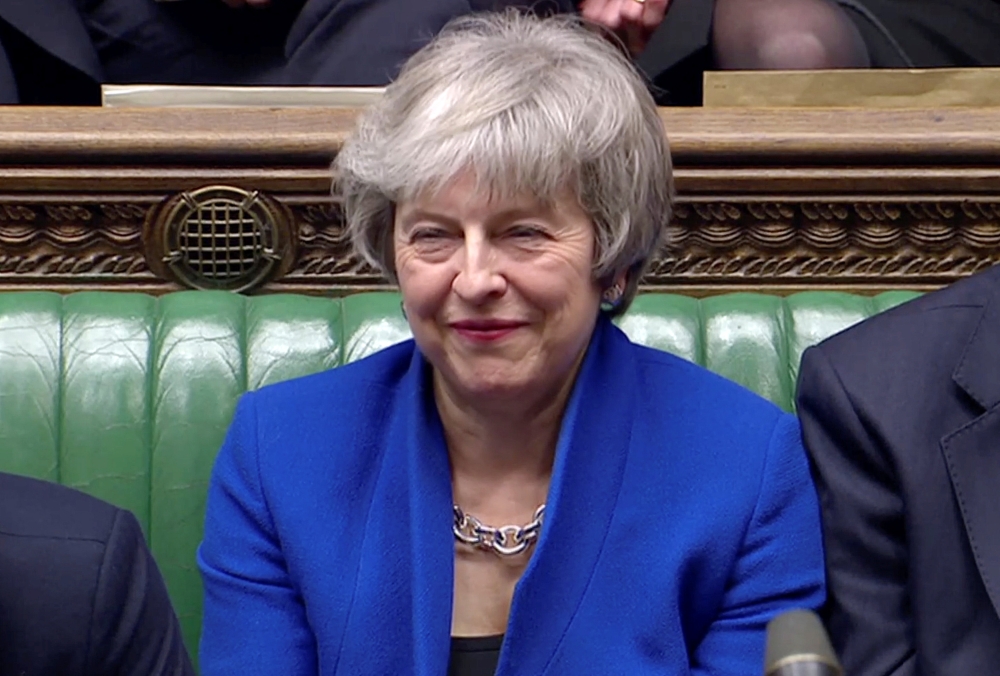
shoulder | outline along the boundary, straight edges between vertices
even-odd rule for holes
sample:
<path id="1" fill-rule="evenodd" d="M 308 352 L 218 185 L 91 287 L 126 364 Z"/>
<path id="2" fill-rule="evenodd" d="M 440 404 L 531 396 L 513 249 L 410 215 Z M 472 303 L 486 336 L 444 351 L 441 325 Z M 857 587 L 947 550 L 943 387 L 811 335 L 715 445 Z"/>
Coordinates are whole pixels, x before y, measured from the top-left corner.
<path id="1" fill-rule="evenodd" d="M 384 400 L 387 391 L 397 388 L 411 363 L 415 350 L 414 341 L 408 340 L 379 351 L 363 359 L 307 376 L 269 385 L 249 394 L 259 414 L 271 420 L 305 419 L 322 420 L 353 420 L 370 405 Z"/>
<path id="2" fill-rule="evenodd" d="M 869 318 L 823 341 L 817 346 L 826 359 L 848 370 L 888 372 L 903 364 L 912 364 L 915 359 L 936 361 L 953 369 L 955 362 L 947 364 L 949 353 L 957 359 L 980 319 L 984 307 L 995 297 L 1000 297 L 1000 265 L 967 278 L 938 291 L 930 293 Z"/>
<path id="3" fill-rule="evenodd" d="M 0 473 L 0 606 L 12 617 L 18 617 L 25 643 L 17 647 L 15 660 L 32 660 L 31 651 L 58 653 L 62 650 L 82 658 L 81 646 L 85 641 L 102 564 L 118 529 L 117 525 L 124 511 L 77 491 L 56 484 Z"/>
<path id="4" fill-rule="evenodd" d="M 88 540 L 105 543 L 108 539 L 122 510 L 108 503 L 71 488 L 45 481 L 0 472 L 0 535 L 30 538 L 43 538 L 65 540 Z"/>
<path id="5" fill-rule="evenodd" d="M 378 466 L 378 453 L 359 453 L 360 448 L 380 448 L 386 420 L 391 415 L 416 354 L 413 340 L 389 347 L 363 359 L 315 374 L 270 385 L 244 395 L 239 402 L 227 439 L 216 461 L 216 472 L 225 467 L 264 486 L 279 486 L 290 495 L 302 494 L 289 486 L 312 486 L 320 467 L 326 468 L 328 476 L 343 476 L 352 481 Z"/>
<path id="6" fill-rule="evenodd" d="M 398 382 L 409 367 L 415 348 L 414 340 L 410 339 L 390 346 L 362 359 L 317 373 L 265 386 L 255 392 L 255 396 L 266 400 L 270 403 L 279 403 L 283 401 L 298 401 L 304 396 L 343 393 L 347 387 L 352 399 L 359 393 L 348 388 L 367 386 L 391 386 Z"/>
<path id="7" fill-rule="evenodd" d="M 797 417 L 748 389 L 698 365 L 658 350 L 635 346 L 639 376 L 632 452 L 634 482 L 659 487 L 663 509 L 676 509 L 675 496 L 683 495 L 685 519 L 698 552 L 710 551 L 716 562 L 738 562 L 746 550 L 758 547 L 780 547 L 782 542 L 804 542 L 811 567 L 817 551 L 818 512 Z M 717 569 L 720 584 L 732 574 L 743 575 L 726 566 Z M 710 532 L 711 542 L 697 540 Z"/>
<path id="8" fill-rule="evenodd" d="M 86 570 L 88 565 L 99 566 L 108 552 L 120 549 L 135 550 L 145 548 L 145 539 L 138 521 L 130 512 L 75 489 L 50 482 L 0 472 L 0 542 L 17 543 L 17 548 L 7 549 L 0 544 L 0 569 L 6 570 L 9 565 L 23 566 L 28 580 L 43 572 L 30 569 L 42 561 L 57 561 L 58 565 L 45 567 L 49 570 L 64 570 L 78 565 L 77 572 Z M 17 557 L 5 556 L 12 550 L 20 553 Z"/>
<path id="9" fill-rule="evenodd" d="M 679 406 L 696 415 L 693 421 L 707 423 L 717 419 L 739 420 L 743 424 L 749 419 L 758 419 L 769 428 L 783 412 L 779 406 L 738 383 L 687 360 L 657 349 L 634 345 L 641 383 L 649 403 L 667 404 L 673 407 Z"/>
<path id="10" fill-rule="evenodd" d="M 1000 265 L 991 269 L 867 319 L 807 349 L 802 356 L 798 386 L 798 402 L 827 401 L 830 388 L 848 393 L 854 407 L 881 410 L 893 402 L 914 401 L 913 392 L 950 393 L 953 389 L 952 377 L 990 301 L 1000 302 Z M 815 415 L 814 406 L 802 410 L 805 416 Z M 911 416 L 924 415 L 911 406 L 908 410 Z M 938 397 L 928 397 L 923 399 L 929 407 Z M 818 411 L 829 409 L 828 402 Z"/>
<path id="11" fill-rule="evenodd" d="M 783 458 L 794 464 L 802 453 L 797 419 L 778 406 L 739 384 L 688 361 L 655 349 L 635 346 L 639 376 L 639 391 L 636 397 L 637 414 L 636 419 L 644 445 L 649 448 L 648 464 L 656 464 L 664 449 L 669 449 L 671 460 L 668 471 L 685 473 L 702 483 L 708 493 L 723 495 L 742 502 L 757 495 L 764 474 L 775 470 L 775 458 Z"/>
<path id="12" fill-rule="evenodd" d="M 0 473 L 0 605 L 8 617 L 17 618 L 17 641 L 6 642 L 0 634 L 1 662 L 19 673 L 192 673 L 165 589 L 146 545 L 140 525 L 130 512 L 61 485 Z M 169 641 L 158 641 L 158 632 L 174 637 Z M 137 656 L 147 656 L 142 667 Z"/>

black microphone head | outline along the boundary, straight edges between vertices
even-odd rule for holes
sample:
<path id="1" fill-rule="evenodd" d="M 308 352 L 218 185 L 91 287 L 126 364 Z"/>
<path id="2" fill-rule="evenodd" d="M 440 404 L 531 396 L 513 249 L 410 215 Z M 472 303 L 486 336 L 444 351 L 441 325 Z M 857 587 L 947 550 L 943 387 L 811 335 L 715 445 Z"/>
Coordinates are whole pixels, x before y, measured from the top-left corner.
<path id="1" fill-rule="evenodd" d="M 778 616 L 768 622 L 764 672 L 766 676 L 793 676 L 810 674 L 836 676 L 842 676 L 842 670 L 833 650 L 827 634 L 819 618 L 815 613 L 805 610 L 792 610 Z"/>

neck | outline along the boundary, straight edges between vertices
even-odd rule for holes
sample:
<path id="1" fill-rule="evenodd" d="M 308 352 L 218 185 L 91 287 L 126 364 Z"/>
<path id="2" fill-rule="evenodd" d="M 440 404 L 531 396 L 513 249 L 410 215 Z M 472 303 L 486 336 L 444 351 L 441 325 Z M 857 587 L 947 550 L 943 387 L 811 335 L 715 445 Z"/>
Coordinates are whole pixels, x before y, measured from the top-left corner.
<path id="1" fill-rule="evenodd" d="M 455 501 L 471 512 L 498 499 L 524 505 L 544 502 L 548 489 L 562 419 L 578 366 L 554 392 L 550 391 L 531 399 L 522 397 L 512 400 L 470 403 L 468 398 L 450 390 L 435 373 L 434 382 L 435 396 L 447 443 L 452 469 Z"/>

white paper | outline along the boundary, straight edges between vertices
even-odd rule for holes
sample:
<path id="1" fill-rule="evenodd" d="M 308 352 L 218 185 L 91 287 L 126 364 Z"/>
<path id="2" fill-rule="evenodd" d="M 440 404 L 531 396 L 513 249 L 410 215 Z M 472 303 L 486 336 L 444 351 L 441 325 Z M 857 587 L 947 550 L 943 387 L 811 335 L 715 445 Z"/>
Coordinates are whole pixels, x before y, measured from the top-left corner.
<path id="1" fill-rule="evenodd" d="M 385 88 L 379 87 L 279 87 L 156 85 L 102 85 L 102 105 L 106 107 L 330 107 L 353 107 L 370 105 L 380 98 Z"/>

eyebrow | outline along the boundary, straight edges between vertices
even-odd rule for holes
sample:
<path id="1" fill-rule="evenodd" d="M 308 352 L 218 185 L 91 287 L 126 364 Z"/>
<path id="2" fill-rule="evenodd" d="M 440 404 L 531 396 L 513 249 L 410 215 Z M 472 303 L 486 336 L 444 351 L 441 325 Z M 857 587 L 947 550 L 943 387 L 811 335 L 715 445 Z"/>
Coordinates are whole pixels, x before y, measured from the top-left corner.
<path id="1" fill-rule="evenodd" d="M 490 219 L 491 222 L 508 222 L 525 218 L 541 218 L 547 221 L 555 221 L 555 219 L 550 211 L 539 206 L 534 208 L 515 207 L 501 211 L 493 215 Z"/>
<path id="2" fill-rule="evenodd" d="M 421 220 L 427 220 L 439 222 L 444 224 L 457 225 L 458 220 L 437 212 L 417 208 L 410 210 L 401 216 L 401 222 L 404 227 L 409 227 L 415 222 Z"/>
<path id="3" fill-rule="evenodd" d="M 547 221 L 555 223 L 558 219 L 554 218 L 549 209 L 539 208 L 513 207 L 490 215 L 486 224 L 504 223 L 529 217 L 536 218 L 543 218 Z M 416 208 L 401 216 L 401 225 L 404 230 L 410 229 L 416 221 L 426 220 L 452 227 L 460 227 L 460 221 L 453 217 L 437 212 L 424 209 Z"/>

